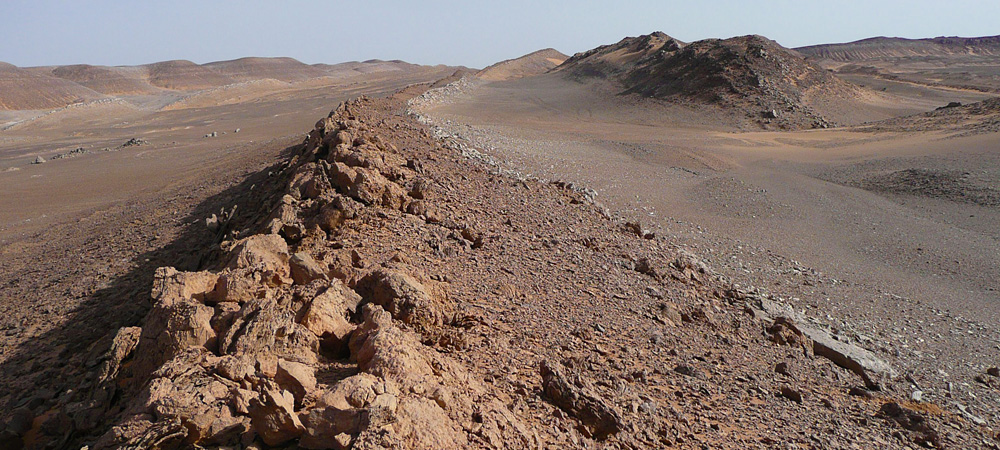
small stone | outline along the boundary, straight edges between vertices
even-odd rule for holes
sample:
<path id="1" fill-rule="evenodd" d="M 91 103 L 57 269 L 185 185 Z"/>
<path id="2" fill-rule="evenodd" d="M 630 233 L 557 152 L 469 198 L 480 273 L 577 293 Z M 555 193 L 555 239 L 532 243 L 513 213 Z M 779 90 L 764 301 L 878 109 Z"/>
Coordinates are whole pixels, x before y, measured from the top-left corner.
<path id="1" fill-rule="evenodd" d="M 867 399 L 873 398 L 873 394 L 869 391 L 865 389 L 857 387 L 851 387 L 847 395 L 861 397 Z"/>
<path id="2" fill-rule="evenodd" d="M 987 369 L 986 373 L 991 376 L 996 377 L 1000 377 L 1000 368 L 996 367 L 992 367 L 988 369 Z"/>
<path id="3" fill-rule="evenodd" d="M 779 374 L 787 376 L 791 376 L 790 367 L 787 362 L 782 362 L 775 365 L 775 372 Z"/>
<path id="4" fill-rule="evenodd" d="M 780 395 L 783 397 L 796 402 L 797 403 L 802 403 L 802 395 L 799 391 L 788 386 L 783 386 L 780 391 Z"/>
<path id="5" fill-rule="evenodd" d="M 911 400 L 914 402 L 922 402 L 923 391 L 918 390 L 911 393 Z"/>

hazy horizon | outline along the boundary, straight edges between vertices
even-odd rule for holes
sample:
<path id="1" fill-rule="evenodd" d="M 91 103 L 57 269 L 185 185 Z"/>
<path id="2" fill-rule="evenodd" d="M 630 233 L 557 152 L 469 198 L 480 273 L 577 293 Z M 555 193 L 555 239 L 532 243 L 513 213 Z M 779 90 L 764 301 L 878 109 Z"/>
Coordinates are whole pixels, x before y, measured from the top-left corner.
<path id="1" fill-rule="evenodd" d="M 120 66 L 179 59 L 202 63 L 248 57 L 291 57 L 308 64 L 377 59 L 480 67 L 549 47 L 571 54 L 632 36 L 662 31 L 684 42 L 759 33 L 787 47 L 854 41 L 877 36 L 928 38 L 943 36 L 979 37 L 1000 34 L 993 19 L 1000 16 L 1000 2 L 978 1 L 941 2 L 896 0 L 881 2 L 848 1 L 807 4 L 785 0 L 773 2 L 766 7 L 729 0 L 701 3 L 640 1 L 614 5 L 590 0 L 577 2 L 557 1 L 540 4 L 521 0 L 483 5 L 447 0 L 415 4 L 399 1 L 377 1 L 358 4 L 298 0 L 273 4 L 256 0 L 238 4 L 210 3 L 182 0 L 168 4 L 125 3 L 108 0 L 69 4 L 51 0 L 33 1 L 13 0 L 0 5 L 0 60 L 21 67 L 81 64 Z"/>

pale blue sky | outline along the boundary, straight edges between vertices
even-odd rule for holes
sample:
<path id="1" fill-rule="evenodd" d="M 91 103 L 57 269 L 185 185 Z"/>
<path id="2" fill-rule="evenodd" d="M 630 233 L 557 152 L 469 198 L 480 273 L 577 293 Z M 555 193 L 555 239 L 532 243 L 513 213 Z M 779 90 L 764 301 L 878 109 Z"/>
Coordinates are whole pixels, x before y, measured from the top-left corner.
<path id="1" fill-rule="evenodd" d="M 0 0 L 0 60 L 20 66 L 75 64 L 132 65 L 171 59 L 187 59 L 200 63 L 249 56 L 290 56 L 310 64 L 372 59 L 401 59 L 415 63 L 465 65 L 476 68 L 550 46 L 569 54 L 632 36 L 660 30 L 684 41 L 759 33 L 790 47 L 820 43 L 843 42 L 881 35 L 917 38 L 945 35 L 979 36 L 1000 34 L 1000 1 L 996 0 L 738 1 L 539 1 L 517 0 L 465 1 L 348 1 L 74 0 Z"/>

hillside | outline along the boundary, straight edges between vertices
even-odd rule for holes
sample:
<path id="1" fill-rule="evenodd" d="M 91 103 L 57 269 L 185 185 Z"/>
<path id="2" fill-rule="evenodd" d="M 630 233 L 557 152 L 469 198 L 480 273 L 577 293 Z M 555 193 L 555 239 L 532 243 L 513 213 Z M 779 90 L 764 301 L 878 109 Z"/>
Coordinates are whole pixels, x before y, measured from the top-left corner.
<path id="1" fill-rule="evenodd" d="M 545 73 L 566 61 L 569 57 L 554 49 L 549 48 L 527 54 L 521 57 L 500 62 L 483 69 L 475 74 L 478 78 L 491 81 L 500 81 L 516 79 Z"/>
<path id="2" fill-rule="evenodd" d="M 183 91 L 207 89 L 233 83 L 234 79 L 224 74 L 215 71 L 205 66 L 196 64 L 186 60 L 172 60 L 141 66 L 148 70 L 149 81 L 152 85 L 163 88 Z"/>
<path id="3" fill-rule="evenodd" d="M 661 32 L 654 33 L 637 37 L 627 37 L 617 43 L 598 47 L 588 51 L 575 54 L 559 66 L 557 70 L 569 76 L 580 78 L 594 77 L 599 78 L 610 78 L 625 74 L 653 58 L 662 50 L 666 52 L 674 52 L 687 44 L 671 37 Z"/>
<path id="4" fill-rule="evenodd" d="M 147 95 L 159 93 L 161 89 L 149 84 L 147 70 L 141 67 L 111 67 L 80 64 L 81 65 L 60 66 L 38 69 L 44 69 L 51 75 L 80 85 L 109 96 L 136 95 Z"/>
<path id="5" fill-rule="evenodd" d="M 763 125 L 784 128 L 825 127 L 841 121 L 852 121 L 842 112 L 848 105 L 866 95 L 857 87 L 841 81 L 823 69 L 805 60 L 801 55 L 761 36 L 745 36 L 721 40 L 711 39 L 685 44 L 662 33 L 626 39 L 618 43 L 575 55 L 557 69 L 568 77 L 579 80 L 590 78 L 612 78 L 621 84 L 623 94 L 634 94 L 669 101 L 718 106 Z"/>
<path id="6" fill-rule="evenodd" d="M 899 117 L 862 125 L 857 128 L 868 131 L 936 132 L 945 130 L 951 137 L 1000 132 L 1000 98 L 994 98 L 965 105 L 954 104 L 921 114 Z"/>
<path id="7" fill-rule="evenodd" d="M 37 73 L 16 67 L 10 64 L 0 62 L 0 110 L 20 110 L 53 109 L 76 103 L 97 99 L 103 97 L 100 93 L 70 81 L 41 73 Z"/>
<path id="8" fill-rule="evenodd" d="M 136 66 L 97 66 L 85 64 L 21 68 L 0 62 L 0 111 L 43 110 L 62 108 L 68 105 L 107 97 L 134 97 L 125 99 L 141 107 L 157 109 L 165 105 L 179 106 L 183 98 L 194 95 L 201 98 L 190 100 L 192 104 L 211 104 L 212 92 L 201 92 L 223 89 L 231 93 L 241 89 L 248 92 L 236 96 L 251 97 L 261 95 L 267 90 L 287 88 L 287 83 L 296 83 L 301 87 L 303 82 L 327 84 L 359 77 L 367 77 L 366 82 L 373 79 L 386 80 L 399 76 L 430 76 L 440 71 L 468 70 L 462 67 L 424 66 L 397 60 L 390 61 L 374 60 L 333 64 L 320 64 L 308 65 L 291 58 L 270 58 L 249 57 L 233 60 L 198 64 L 184 60 L 166 61 Z"/>

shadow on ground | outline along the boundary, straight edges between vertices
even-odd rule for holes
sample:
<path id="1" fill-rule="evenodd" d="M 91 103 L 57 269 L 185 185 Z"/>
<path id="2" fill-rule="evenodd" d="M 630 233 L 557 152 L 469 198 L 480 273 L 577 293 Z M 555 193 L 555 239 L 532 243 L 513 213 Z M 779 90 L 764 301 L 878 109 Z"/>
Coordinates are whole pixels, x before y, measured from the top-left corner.
<path id="1" fill-rule="evenodd" d="M 23 448 L 79 448 L 104 432 L 109 421 L 113 420 L 118 408 L 111 407 L 125 397 L 120 390 L 112 398 L 104 400 L 94 396 L 97 373 L 111 342 L 119 328 L 140 325 L 153 304 L 150 295 L 155 269 L 169 265 L 183 271 L 195 271 L 213 267 L 218 264 L 221 253 L 219 245 L 226 230 L 240 230 L 255 226 L 280 199 L 283 185 L 278 174 L 291 156 L 301 149 L 301 144 L 284 148 L 276 164 L 246 176 L 240 183 L 202 201 L 183 220 L 184 226 L 177 238 L 156 250 L 134 255 L 134 268 L 82 300 L 81 305 L 68 316 L 65 325 L 23 342 L 0 367 L 5 379 L 17 381 L 0 386 L 0 398 L 10 398 L 6 404 L 0 405 L 4 427 L 0 430 L 0 450 Z M 237 205 L 237 212 L 222 232 L 214 233 L 205 226 L 205 217 Z M 54 440 L 34 440 L 40 436 L 59 436 Z"/>

